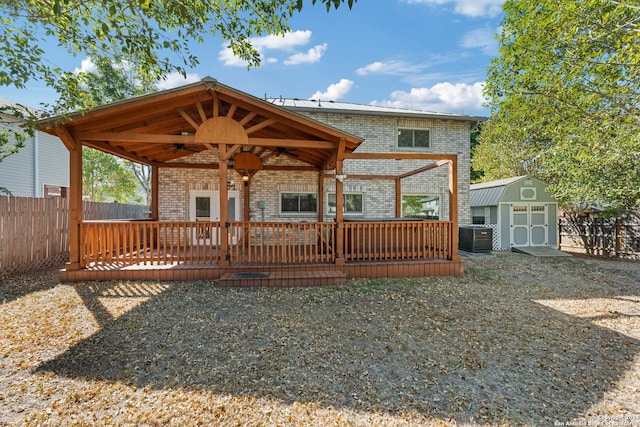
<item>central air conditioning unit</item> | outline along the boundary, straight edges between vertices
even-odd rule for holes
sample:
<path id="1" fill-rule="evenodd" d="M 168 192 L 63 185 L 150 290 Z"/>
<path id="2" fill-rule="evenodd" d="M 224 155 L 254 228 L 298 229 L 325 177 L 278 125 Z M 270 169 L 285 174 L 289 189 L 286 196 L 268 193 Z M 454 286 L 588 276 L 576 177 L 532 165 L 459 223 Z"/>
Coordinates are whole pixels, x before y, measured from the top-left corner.
<path id="1" fill-rule="evenodd" d="M 491 252 L 493 239 L 492 228 L 470 227 L 459 227 L 459 249 L 469 252 Z"/>

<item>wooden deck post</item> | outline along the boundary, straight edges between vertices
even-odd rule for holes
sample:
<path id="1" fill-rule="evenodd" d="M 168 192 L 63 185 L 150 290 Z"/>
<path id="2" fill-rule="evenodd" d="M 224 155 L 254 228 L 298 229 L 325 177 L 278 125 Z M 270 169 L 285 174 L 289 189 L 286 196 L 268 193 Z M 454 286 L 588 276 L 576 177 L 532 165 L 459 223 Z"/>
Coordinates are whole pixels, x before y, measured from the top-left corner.
<path id="1" fill-rule="evenodd" d="M 324 198 L 323 200 L 324 194 L 324 171 L 320 170 L 318 177 L 318 185 L 319 205 L 318 218 L 318 222 L 324 222 Z"/>
<path id="2" fill-rule="evenodd" d="M 82 144 L 70 135 L 66 128 L 56 128 L 55 133 L 61 140 L 69 151 L 70 161 L 69 168 L 70 186 L 68 194 L 69 198 L 69 261 L 66 265 L 66 270 L 77 270 L 82 268 L 81 259 L 81 243 L 80 226 L 83 220 L 83 209 L 82 196 L 83 192 L 82 179 Z"/>
<path id="3" fill-rule="evenodd" d="M 450 234 L 451 242 L 450 246 L 451 254 L 451 261 L 460 261 L 460 256 L 458 250 L 459 241 L 458 220 L 458 167 L 457 156 L 453 156 L 449 164 L 449 219 L 451 222 L 451 227 L 452 229 Z"/>
<path id="4" fill-rule="evenodd" d="M 335 260 L 335 265 L 345 265 L 344 250 L 344 234 L 345 232 L 343 220 L 343 201 L 344 197 L 343 186 L 343 178 L 338 179 L 339 174 L 343 176 L 343 169 L 345 140 L 341 138 L 336 155 L 336 177 L 335 181 L 336 189 L 336 214 L 335 218 L 336 224 Z"/>
<path id="5" fill-rule="evenodd" d="M 399 177 L 395 179 L 395 214 L 396 218 L 398 218 L 402 217 L 402 203 L 401 182 L 401 178 Z"/>
<path id="6" fill-rule="evenodd" d="M 159 221 L 159 199 L 158 201 L 159 193 L 159 168 L 156 164 L 151 167 L 151 216 L 154 221 Z"/>
<path id="7" fill-rule="evenodd" d="M 219 160 L 219 191 L 220 201 L 219 199 L 220 214 L 219 218 L 220 224 L 219 248 L 221 255 L 218 264 L 222 267 L 226 267 L 230 265 L 230 259 L 228 233 L 228 189 L 227 185 L 228 175 L 228 160 L 226 157 L 227 153 L 226 148 L 226 144 L 219 144 L 218 148 Z"/>

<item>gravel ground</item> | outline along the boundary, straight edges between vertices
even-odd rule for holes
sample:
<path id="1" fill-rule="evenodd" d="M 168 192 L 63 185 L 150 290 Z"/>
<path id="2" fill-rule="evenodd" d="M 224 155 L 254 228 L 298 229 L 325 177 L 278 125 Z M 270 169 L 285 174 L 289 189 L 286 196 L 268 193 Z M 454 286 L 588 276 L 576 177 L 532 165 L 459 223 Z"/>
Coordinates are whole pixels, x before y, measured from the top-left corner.
<path id="1" fill-rule="evenodd" d="M 537 258 L 522 254 L 499 253 L 493 258 L 465 259 L 466 275 L 457 278 L 441 277 L 353 280 L 343 287 L 292 289 L 220 289 L 212 282 L 128 282 L 60 283 L 56 269 L 10 278 L 0 283 L 0 425 L 263 426 L 373 426 L 547 425 L 640 426 L 640 263 L 580 257 Z"/>

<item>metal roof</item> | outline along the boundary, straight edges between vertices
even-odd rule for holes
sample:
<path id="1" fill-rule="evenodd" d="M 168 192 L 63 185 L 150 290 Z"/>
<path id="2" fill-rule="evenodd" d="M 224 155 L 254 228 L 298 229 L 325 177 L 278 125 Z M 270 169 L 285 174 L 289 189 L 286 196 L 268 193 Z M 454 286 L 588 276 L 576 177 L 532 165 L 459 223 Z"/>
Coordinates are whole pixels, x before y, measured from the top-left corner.
<path id="1" fill-rule="evenodd" d="M 497 206 L 504 191 L 506 186 L 525 178 L 528 176 L 519 176 L 515 177 L 498 180 L 475 184 L 470 185 L 470 207 Z"/>
<path id="2" fill-rule="evenodd" d="M 450 113 L 431 112 L 420 110 L 406 109 L 375 105 L 308 99 L 286 98 L 267 98 L 266 101 L 275 105 L 297 111 L 314 112 L 324 111 L 324 112 L 360 114 L 365 115 L 383 115 L 398 117 L 404 117 L 438 119 L 478 122 L 486 121 L 487 117 L 454 114 Z"/>

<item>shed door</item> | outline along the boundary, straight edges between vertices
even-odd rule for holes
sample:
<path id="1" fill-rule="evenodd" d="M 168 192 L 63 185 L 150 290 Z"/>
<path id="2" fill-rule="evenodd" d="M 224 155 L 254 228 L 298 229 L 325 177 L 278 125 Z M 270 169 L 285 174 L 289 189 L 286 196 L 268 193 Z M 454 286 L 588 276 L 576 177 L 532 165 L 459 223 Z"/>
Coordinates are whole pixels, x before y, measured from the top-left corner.
<path id="1" fill-rule="evenodd" d="M 511 246 L 529 246 L 529 213 L 527 204 L 512 204 L 510 207 L 510 242 Z"/>
<path id="2" fill-rule="evenodd" d="M 511 246 L 544 246 L 548 245 L 548 213 L 546 204 L 535 204 L 514 204 L 510 205 L 510 242 Z"/>
<path id="3" fill-rule="evenodd" d="M 532 204 L 529 206 L 530 222 L 530 246 L 544 246 L 548 245 L 548 219 L 547 204 Z"/>

